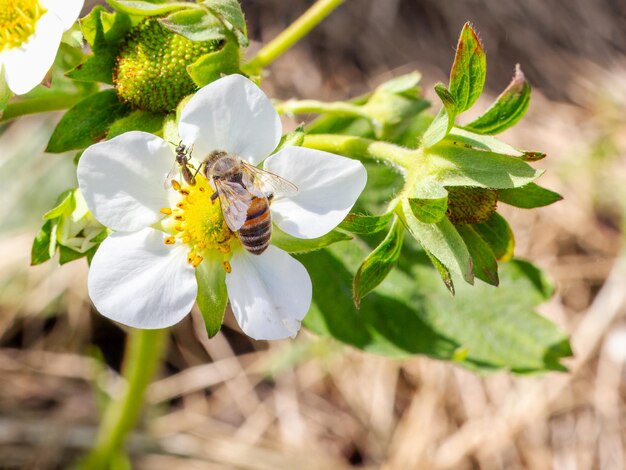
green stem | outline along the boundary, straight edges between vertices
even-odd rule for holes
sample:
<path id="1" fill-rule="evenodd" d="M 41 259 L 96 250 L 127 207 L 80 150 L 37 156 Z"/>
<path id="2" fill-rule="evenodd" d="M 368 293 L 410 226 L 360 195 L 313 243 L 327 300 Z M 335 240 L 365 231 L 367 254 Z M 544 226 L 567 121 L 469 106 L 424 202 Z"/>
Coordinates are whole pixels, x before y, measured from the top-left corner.
<path id="1" fill-rule="evenodd" d="M 265 67 L 270 64 L 306 35 L 345 0 L 319 0 L 312 6 L 305 13 L 259 51 L 255 57 L 247 64 L 246 69 L 251 72 L 258 72 Z"/>
<path id="2" fill-rule="evenodd" d="M 275 104 L 276 111 L 280 114 L 305 114 L 312 113 L 351 117 L 368 117 L 363 111 L 361 107 L 348 102 L 323 102 L 315 100 L 288 100 Z"/>
<path id="3" fill-rule="evenodd" d="M 145 392 L 160 364 L 167 342 L 167 329 L 150 330 L 130 329 L 123 367 L 123 375 L 127 381 L 127 386 L 123 393 L 118 399 L 110 401 L 103 416 L 94 448 L 79 467 L 94 470 L 104 470 L 112 468 L 112 463 L 118 460 L 126 437 L 136 424 L 142 407 Z"/>
<path id="4" fill-rule="evenodd" d="M 44 112 L 57 111 L 70 108 L 83 99 L 90 95 L 89 94 L 79 93 L 63 93 L 50 96 L 43 96 L 35 98 L 29 98 L 14 102 L 9 104 L 0 118 L 0 122 L 4 122 L 26 115 Z"/>
<path id="5" fill-rule="evenodd" d="M 416 158 L 418 158 L 418 151 L 405 148 L 391 143 L 372 140 L 354 136 L 325 134 L 307 134 L 304 139 L 303 146 L 360 159 L 366 159 L 383 160 L 394 164 L 408 170 L 413 166 Z"/>

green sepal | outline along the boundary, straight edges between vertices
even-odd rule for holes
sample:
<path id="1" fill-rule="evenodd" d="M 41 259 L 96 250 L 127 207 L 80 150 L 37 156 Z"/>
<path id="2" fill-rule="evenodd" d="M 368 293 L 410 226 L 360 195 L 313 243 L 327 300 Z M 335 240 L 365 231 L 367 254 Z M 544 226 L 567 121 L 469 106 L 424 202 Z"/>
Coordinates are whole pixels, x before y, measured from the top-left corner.
<path id="1" fill-rule="evenodd" d="M 470 108 L 482 93 L 486 77 L 486 57 L 480 40 L 469 22 L 466 22 L 464 26 L 459 38 L 454 61 L 450 74 L 449 90 L 453 97 L 456 104 L 457 113 L 459 114 Z"/>
<path id="2" fill-rule="evenodd" d="M 202 87 L 218 79 L 222 76 L 236 73 L 240 73 L 240 50 L 236 42 L 229 36 L 220 49 L 216 50 L 197 59 L 194 63 L 187 66 L 186 68 L 189 75 L 193 81 L 198 87 Z"/>
<path id="3" fill-rule="evenodd" d="M 247 35 L 247 30 L 244 15 L 238 0 L 205 0 L 200 3 L 210 10 L 214 15 L 218 17 L 227 28 L 235 35 L 240 46 L 243 48 L 247 47 L 249 43 Z"/>
<path id="4" fill-rule="evenodd" d="M 536 170 L 521 159 L 498 153 L 459 146 L 447 141 L 443 141 L 428 150 L 426 154 L 429 173 L 440 183 L 444 186 L 472 186 L 495 189 L 520 187 L 529 184 L 543 174 L 544 170 Z"/>
<path id="5" fill-rule="evenodd" d="M 492 152 L 518 158 L 527 162 L 534 162 L 545 158 L 546 154 L 541 152 L 520 150 L 490 135 L 483 135 L 472 132 L 462 128 L 454 127 L 444 140 L 447 143 L 460 147 L 475 150 Z"/>
<path id="6" fill-rule="evenodd" d="M 59 196 L 58 195 L 55 207 L 45 213 L 42 217 L 45 220 L 50 220 L 55 219 L 64 215 L 72 212 L 76 207 L 76 203 L 73 189 L 62 192 Z"/>
<path id="7" fill-rule="evenodd" d="M 399 259 L 402 247 L 404 235 L 404 227 L 397 217 L 394 220 L 390 229 L 383 241 L 370 253 L 360 266 L 354 278 L 352 287 L 354 303 L 357 309 L 360 308 L 361 300 L 383 281 Z"/>
<path id="8" fill-rule="evenodd" d="M 524 75 L 518 63 L 515 69 L 515 73 L 513 79 L 507 87 L 498 97 L 494 103 L 480 116 L 468 124 L 463 127 L 467 130 L 482 134 L 497 134 L 515 125 L 525 114 L 530 104 L 531 88 Z"/>
<path id="9" fill-rule="evenodd" d="M 11 91 L 9 88 L 5 78 L 4 67 L 0 64 L 0 119 L 8 105 L 10 99 L 12 95 Z"/>
<path id="10" fill-rule="evenodd" d="M 397 212 L 408 231 L 425 249 L 433 255 L 451 271 L 461 275 L 467 283 L 473 284 L 474 278 L 471 256 L 463 240 L 452 223 L 446 217 L 435 224 L 423 223 L 414 216 L 408 200 L 403 199 L 401 209 Z"/>
<path id="11" fill-rule="evenodd" d="M 98 54 L 88 57 L 85 61 L 66 73 L 66 76 L 72 79 L 77 80 L 91 82 L 99 82 L 109 84 L 113 84 L 112 75 L 116 59 L 116 55 L 114 51 L 105 50 Z"/>
<path id="12" fill-rule="evenodd" d="M 367 215 L 363 214 L 349 213 L 343 221 L 337 227 L 351 233 L 365 235 L 376 233 L 382 231 L 388 226 L 394 215 L 394 212 L 388 212 L 381 215 Z"/>
<path id="13" fill-rule="evenodd" d="M 62 36 L 61 41 L 62 43 L 74 48 L 82 48 L 84 39 L 79 23 L 74 23 L 71 28 L 65 31 Z"/>
<path id="14" fill-rule="evenodd" d="M 161 114 L 140 110 L 136 110 L 114 122 L 110 127 L 107 134 L 107 139 L 110 139 L 118 135 L 131 131 L 142 131 L 154 134 L 160 133 L 163 127 L 165 116 Z"/>
<path id="15" fill-rule="evenodd" d="M 35 237 L 31 250 L 31 265 L 33 266 L 41 264 L 50 259 L 54 255 L 56 247 L 56 239 L 53 235 L 53 233 L 56 229 L 56 223 L 52 220 L 46 220 Z"/>
<path id="16" fill-rule="evenodd" d="M 60 244 L 58 245 L 59 251 L 59 264 L 61 265 L 86 257 L 87 257 L 90 261 L 98 247 L 94 247 L 87 251 L 82 253 L 74 250 L 66 246 Z"/>
<path id="17" fill-rule="evenodd" d="M 198 285 L 198 291 L 196 302 L 204 320 L 208 336 L 210 338 L 216 335 L 220 330 L 223 321 L 225 310 L 228 300 L 225 279 L 226 274 L 220 258 L 216 257 L 206 257 L 196 269 L 196 278 Z"/>
<path id="18" fill-rule="evenodd" d="M 225 27 L 219 19 L 207 11 L 195 9 L 190 9 L 186 10 L 182 10 L 172 13 L 166 17 L 157 19 L 160 24 L 169 30 L 190 40 L 202 42 L 213 40 L 221 40 L 226 38 Z"/>
<path id="19" fill-rule="evenodd" d="M 147 16 L 153 16 L 162 15 L 177 10 L 189 8 L 192 4 L 188 2 L 154 2 L 138 0 L 107 0 L 107 3 L 116 10 L 130 15 Z"/>
<path id="20" fill-rule="evenodd" d="M 427 250 L 424 250 L 432 264 L 435 268 L 444 284 L 450 294 L 455 295 L 455 289 L 453 280 L 450 272 L 443 263 L 437 259 L 434 255 Z"/>
<path id="21" fill-rule="evenodd" d="M 463 239 L 469 251 L 472 258 L 473 268 L 474 273 L 477 278 L 491 285 L 495 286 L 499 286 L 498 268 L 498 264 L 494 254 L 489 245 L 474 229 L 472 225 L 460 225 L 455 227 Z"/>
<path id="22" fill-rule="evenodd" d="M 440 83 L 435 86 L 435 91 L 441 100 L 443 105 L 435 118 L 425 132 L 423 138 L 422 145 L 427 148 L 433 146 L 442 140 L 450 131 L 454 125 L 456 116 L 458 112 L 455 100 L 451 93 L 443 84 Z"/>
<path id="23" fill-rule="evenodd" d="M 128 114 L 129 108 L 118 100 L 115 90 L 109 89 L 92 95 L 84 99 L 65 113 L 56 127 L 49 141 L 46 151 L 53 153 L 61 153 L 66 151 L 85 148 L 104 137 L 112 123 Z"/>
<path id="24" fill-rule="evenodd" d="M 518 188 L 508 189 L 502 189 L 498 190 L 498 199 L 502 202 L 516 207 L 529 209 L 534 208 L 547 206 L 563 199 L 562 195 L 542 187 L 534 183 L 529 184 Z"/>
<path id="25" fill-rule="evenodd" d="M 298 147 L 302 145 L 305 136 L 304 125 L 301 124 L 293 131 L 289 133 L 282 136 L 280 141 L 277 147 L 272 153 L 273 154 L 277 153 L 286 147 L 290 146 L 294 146 Z"/>
<path id="26" fill-rule="evenodd" d="M 351 240 L 351 236 L 342 232 L 335 230 L 329 232 L 321 237 L 310 239 L 306 239 L 294 237 L 286 233 L 275 225 L 273 226 L 271 243 L 281 249 L 289 253 L 305 253 L 318 250 L 325 247 L 339 242 Z"/>
<path id="27" fill-rule="evenodd" d="M 448 204 L 448 191 L 440 184 L 430 178 L 420 179 L 413 189 L 411 197 L 408 199 L 411 210 L 417 219 L 425 223 L 437 223 L 445 216 Z"/>
<path id="28" fill-rule="evenodd" d="M 488 244 L 497 260 L 501 262 L 510 260 L 514 256 L 515 241 L 513 232 L 505 219 L 495 211 L 486 222 L 478 224 L 472 225 L 473 228 L 483 239 Z"/>

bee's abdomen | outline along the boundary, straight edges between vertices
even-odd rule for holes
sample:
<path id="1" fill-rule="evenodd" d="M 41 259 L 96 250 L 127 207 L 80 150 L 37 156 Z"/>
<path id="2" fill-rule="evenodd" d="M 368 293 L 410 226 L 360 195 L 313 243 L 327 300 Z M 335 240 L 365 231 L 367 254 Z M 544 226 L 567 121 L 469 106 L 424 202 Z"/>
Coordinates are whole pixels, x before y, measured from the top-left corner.
<path id="1" fill-rule="evenodd" d="M 247 212 L 247 217 L 245 222 L 238 232 L 239 239 L 246 250 L 253 254 L 259 255 L 264 252 L 270 243 L 272 227 L 271 216 L 268 202 L 266 198 L 256 198 L 255 196 L 252 200 Z"/>

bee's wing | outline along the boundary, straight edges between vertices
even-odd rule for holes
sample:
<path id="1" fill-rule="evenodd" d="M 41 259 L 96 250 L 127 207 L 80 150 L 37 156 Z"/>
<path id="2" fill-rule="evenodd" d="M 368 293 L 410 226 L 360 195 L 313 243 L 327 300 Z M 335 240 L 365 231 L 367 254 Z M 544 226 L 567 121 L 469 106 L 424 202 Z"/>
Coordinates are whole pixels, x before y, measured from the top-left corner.
<path id="1" fill-rule="evenodd" d="M 170 189 L 172 186 L 172 180 L 176 177 L 177 171 L 177 165 L 176 159 L 166 177 L 163 185 L 165 189 Z"/>
<path id="2" fill-rule="evenodd" d="M 231 231 L 236 232 L 242 227 L 246 220 L 247 212 L 251 202 L 252 196 L 250 192 L 240 184 L 221 180 L 217 180 L 215 184 L 218 192 L 222 213 L 227 224 Z"/>
<path id="3" fill-rule="evenodd" d="M 275 174 L 265 170 L 260 169 L 245 162 L 242 162 L 243 174 L 243 182 L 247 189 L 253 194 L 258 197 L 269 197 L 270 195 L 287 196 L 292 196 L 298 192 L 298 188 L 294 184 L 283 178 Z"/>

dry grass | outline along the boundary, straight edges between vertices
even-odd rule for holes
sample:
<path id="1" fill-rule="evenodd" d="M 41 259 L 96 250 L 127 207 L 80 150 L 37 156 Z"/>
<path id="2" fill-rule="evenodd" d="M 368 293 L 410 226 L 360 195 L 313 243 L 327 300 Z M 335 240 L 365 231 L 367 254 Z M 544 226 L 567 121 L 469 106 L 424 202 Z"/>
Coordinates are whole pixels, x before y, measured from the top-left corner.
<path id="1" fill-rule="evenodd" d="M 534 260 L 554 278 L 558 288 L 556 296 L 540 310 L 571 334 L 575 356 L 569 363 L 570 373 L 517 378 L 504 373 L 481 377 L 452 365 L 422 358 L 400 361 L 380 358 L 302 333 L 295 342 L 253 343 L 237 333 L 231 317 L 222 332 L 209 342 L 192 315 L 174 329 L 166 368 L 149 390 L 143 425 L 132 437 L 130 448 L 137 469 L 340 469 L 355 466 L 389 469 L 431 468 L 442 469 L 624 469 L 626 437 L 626 258 L 621 254 L 626 145 L 626 61 L 606 48 L 610 66 L 600 67 L 588 53 L 572 46 L 565 61 L 571 73 L 559 84 L 539 81 L 529 116 L 505 138 L 513 144 L 547 151 L 545 185 L 564 194 L 565 201 L 537 211 L 510 210 L 506 212 L 517 234 L 518 255 Z M 59 166 L 64 157 L 41 155 L 51 121 L 30 118 L 6 129 L 0 137 L 0 181 L 4 183 L 0 244 L 0 468 L 63 469 L 90 444 L 98 419 L 98 404 L 104 395 L 115 395 L 122 383 L 117 371 L 124 342 L 122 332 L 92 312 L 85 291 L 86 266 L 80 261 L 58 268 L 51 264 L 28 268 L 31 237 L 50 196 L 73 183 L 63 179 L 72 166 Z M 306 46 L 297 48 L 275 66 L 266 86 L 278 96 L 343 97 L 381 79 L 405 52 L 384 55 L 379 48 L 351 49 L 346 36 L 336 50 L 327 45 L 337 30 L 327 27 Z M 260 13 L 261 2 L 248 2 L 251 34 L 268 38 L 278 30 L 273 21 L 292 8 L 270 1 Z M 405 12 L 409 2 L 393 0 L 381 18 L 388 23 L 362 33 L 394 36 L 411 22 L 397 12 Z M 515 41 L 496 43 L 497 31 L 489 27 L 500 15 L 498 10 L 480 18 L 490 57 L 515 49 Z M 459 14 L 420 1 L 415 10 L 430 8 L 430 29 L 452 23 Z M 439 61 L 416 57 L 428 76 L 440 78 Z M 360 20 L 376 9 L 374 1 L 347 10 Z M 537 64 L 558 53 L 558 48 L 524 60 Z M 541 44 L 547 34 L 525 31 L 530 40 Z M 617 14 L 610 25 L 623 24 Z M 342 53 L 345 65 L 335 67 Z M 500 60 L 521 60 L 507 55 Z"/>

